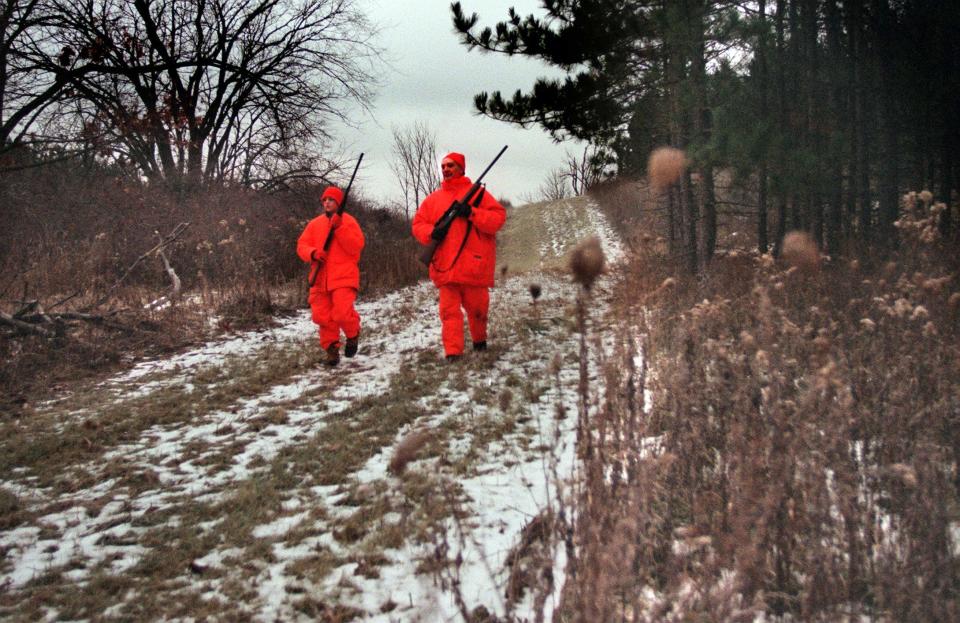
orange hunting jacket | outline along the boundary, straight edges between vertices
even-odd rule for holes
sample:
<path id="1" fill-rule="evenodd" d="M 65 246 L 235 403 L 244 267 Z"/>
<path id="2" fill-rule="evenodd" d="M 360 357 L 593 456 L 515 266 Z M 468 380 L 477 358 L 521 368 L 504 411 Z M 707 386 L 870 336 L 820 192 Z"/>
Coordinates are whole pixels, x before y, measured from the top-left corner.
<path id="1" fill-rule="evenodd" d="M 366 240 L 356 219 L 347 213 L 343 213 L 341 223 L 334 231 L 332 241 L 312 290 L 330 291 L 344 287 L 359 289 L 359 280 L 360 274 L 358 264 Z M 298 240 L 297 247 L 298 256 L 304 261 L 311 264 L 311 275 L 314 268 L 311 257 L 314 250 L 320 255 L 329 230 L 331 219 L 324 213 L 309 222 Z"/>
<path id="2" fill-rule="evenodd" d="M 507 212 L 490 193 L 484 191 L 479 207 L 474 207 L 469 219 L 472 224 L 465 242 L 464 237 L 468 229 L 468 219 L 459 217 L 454 220 L 444 240 L 437 248 L 429 269 L 429 276 L 438 287 L 447 284 L 483 286 L 493 286 L 496 260 L 496 244 L 495 235 L 505 222 Z M 468 192 L 473 183 L 468 177 L 461 177 L 443 181 L 440 188 L 429 195 L 419 206 L 412 223 L 412 233 L 421 244 L 429 244 L 434 225 L 443 215 L 455 200 L 460 199 Z M 457 258 L 462 244 L 464 249 Z"/>

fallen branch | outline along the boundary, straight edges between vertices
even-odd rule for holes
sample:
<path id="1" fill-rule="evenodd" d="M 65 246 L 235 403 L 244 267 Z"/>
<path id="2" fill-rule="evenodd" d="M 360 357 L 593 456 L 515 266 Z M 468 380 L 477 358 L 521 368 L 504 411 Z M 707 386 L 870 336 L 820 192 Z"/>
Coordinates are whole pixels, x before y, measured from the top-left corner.
<path id="1" fill-rule="evenodd" d="M 12 327 L 21 333 L 39 335 L 45 337 L 54 337 L 56 333 L 42 326 L 19 320 L 4 312 L 0 311 L 0 323 Z"/>
<path id="2" fill-rule="evenodd" d="M 170 295 L 171 297 L 175 297 L 179 296 L 181 289 L 181 281 L 168 259 L 163 247 L 159 247 L 158 252 L 164 265 L 165 270 L 172 282 L 172 291 Z"/>
<path id="3" fill-rule="evenodd" d="M 117 282 L 110 286 L 101 298 L 94 303 L 86 307 L 81 311 L 88 311 L 102 304 L 108 299 L 110 295 L 129 275 L 140 262 L 159 250 L 161 250 L 176 240 L 189 226 L 190 222 L 182 222 L 176 226 L 172 232 L 161 239 L 159 243 L 136 259 L 127 269 Z"/>

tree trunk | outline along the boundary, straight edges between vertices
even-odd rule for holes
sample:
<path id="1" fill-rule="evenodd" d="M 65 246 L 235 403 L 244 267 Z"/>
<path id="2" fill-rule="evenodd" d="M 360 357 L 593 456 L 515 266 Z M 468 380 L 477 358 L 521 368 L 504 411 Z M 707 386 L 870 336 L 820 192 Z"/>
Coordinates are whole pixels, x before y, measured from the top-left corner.
<path id="1" fill-rule="evenodd" d="M 804 0 L 802 10 L 803 54 L 806 68 L 804 88 L 805 110 L 804 129 L 806 150 L 812 155 L 811 169 L 806 172 L 806 194 L 804 219 L 812 234 L 819 248 L 823 248 L 823 205 L 820 187 L 823 177 L 821 166 L 824 157 L 823 138 L 826 120 L 822 104 L 824 100 L 820 79 L 819 37 L 817 8 L 818 0 Z"/>
<path id="2" fill-rule="evenodd" d="M 828 193 L 826 228 L 826 247 L 831 255 L 839 254 L 843 212 L 842 142 L 837 135 L 841 132 L 844 108 L 843 103 L 842 67 L 843 59 L 841 47 L 841 38 L 842 26 L 840 22 L 840 9 L 836 0 L 826 0 L 827 44 L 830 61 L 829 74 L 830 104 L 830 116 L 832 120 L 832 131 L 828 134 L 829 173 L 830 187 Z"/>
<path id="3" fill-rule="evenodd" d="M 692 42 L 691 84 L 694 91 L 694 109 L 691 113 L 693 121 L 693 143 L 702 148 L 709 144 L 711 136 L 711 124 L 707 89 L 706 70 L 705 19 L 706 5 L 702 0 L 695 3 L 693 10 L 689 13 Z M 703 223 L 703 262 L 709 262 L 716 248 L 717 230 L 717 219 L 712 164 L 707 155 L 705 161 L 702 158 L 698 168 L 700 187 L 699 199 L 702 203 Z"/>
<path id="4" fill-rule="evenodd" d="M 788 123 L 787 102 L 785 32 L 785 20 L 786 0 L 777 0 L 775 21 L 776 35 L 777 67 L 777 119 L 780 132 L 786 132 Z M 785 183 L 786 167 L 784 151 L 782 145 L 777 153 L 776 173 L 780 179 L 777 206 L 777 216 L 776 233 L 774 243 L 774 255 L 779 257 L 783 239 L 786 233 L 787 211 L 787 191 Z"/>
<path id="5" fill-rule="evenodd" d="M 684 172 L 681 181 L 681 186 L 682 198 L 686 208 L 685 213 L 687 232 L 687 269 L 690 274 L 695 274 L 698 272 L 699 262 L 697 226 L 699 218 L 699 212 L 697 203 L 694 196 L 691 177 L 689 170 Z"/>
<path id="6" fill-rule="evenodd" d="M 894 64 L 889 45 L 877 45 L 876 59 L 879 77 L 877 92 L 879 96 L 877 106 L 882 143 L 878 186 L 880 210 L 879 217 L 879 227 L 885 240 L 892 243 L 896 238 L 893 225 L 899 216 L 899 131 L 896 117 L 897 99 L 900 95 L 893 84 Z M 893 33 L 892 13 L 887 0 L 877 0 L 874 5 L 877 22 L 877 37 L 880 42 L 889 42 Z M 869 199 L 869 188 L 865 188 L 863 195 Z"/>
<path id="7" fill-rule="evenodd" d="M 798 4 L 800 0 L 791 0 L 789 4 L 788 21 L 789 35 L 789 57 L 784 71 L 788 71 L 795 76 L 802 68 L 800 46 L 801 42 Z M 800 192 L 796 187 L 796 181 L 792 180 L 789 192 L 790 199 L 788 203 L 790 207 L 791 219 L 791 228 L 795 230 L 801 230 L 804 226 L 802 209 L 803 205 Z M 789 102 L 802 102 L 801 97 L 803 96 L 795 82 L 791 82 L 790 88 L 791 92 Z M 802 131 L 799 143 L 800 148 L 805 146 L 807 133 Z M 799 118 L 804 112 L 793 108 Z M 806 172 L 801 172 L 800 179 L 806 179 Z"/>
<path id="8" fill-rule="evenodd" d="M 757 45 L 758 77 L 758 87 L 760 91 L 760 120 L 766 130 L 762 138 L 764 153 L 761 157 L 758 175 L 758 193 L 757 248 L 760 253 L 766 253 L 769 247 L 768 232 L 767 195 L 768 191 L 767 170 L 767 163 L 769 156 L 770 136 L 766 129 L 769 124 L 768 81 L 768 43 L 766 29 L 766 0 L 758 0 L 758 11 L 761 33 Z"/>

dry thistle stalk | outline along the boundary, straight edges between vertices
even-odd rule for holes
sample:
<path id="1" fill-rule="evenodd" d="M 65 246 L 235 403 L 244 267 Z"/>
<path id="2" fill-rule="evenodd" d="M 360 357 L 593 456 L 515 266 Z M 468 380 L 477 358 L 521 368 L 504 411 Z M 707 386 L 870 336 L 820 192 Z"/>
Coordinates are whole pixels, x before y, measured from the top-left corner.
<path id="1" fill-rule="evenodd" d="M 401 440 L 394 451 L 394 455 L 389 464 L 388 468 L 390 472 L 395 475 L 399 475 L 403 473 L 409 463 L 416 459 L 419 452 L 430 440 L 432 436 L 429 431 L 422 429 L 410 433 Z"/>
<path id="2" fill-rule="evenodd" d="M 583 241 L 573 250 L 570 261 L 570 268 L 575 281 L 588 290 L 602 271 L 604 267 L 605 257 L 598 237 L 592 236 Z"/>
<path id="3" fill-rule="evenodd" d="M 653 150 L 648 160 L 647 170 L 648 180 L 655 191 L 659 192 L 678 180 L 687 166 L 687 161 L 684 151 L 671 147 L 661 147 Z"/>
<path id="4" fill-rule="evenodd" d="M 782 248 L 782 256 L 787 263 L 801 272 L 812 273 L 819 269 L 820 263 L 820 255 L 816 243 L 808 232 L 792 231 L 785 235 Z"/>
<path id="5" fill-rule="evenodd" d="M 530 294 L 534 302 L 539 298 L 542 292 L 541 286 L 535 283 L 534 284 L 530 284 L 529 289 Z"/>

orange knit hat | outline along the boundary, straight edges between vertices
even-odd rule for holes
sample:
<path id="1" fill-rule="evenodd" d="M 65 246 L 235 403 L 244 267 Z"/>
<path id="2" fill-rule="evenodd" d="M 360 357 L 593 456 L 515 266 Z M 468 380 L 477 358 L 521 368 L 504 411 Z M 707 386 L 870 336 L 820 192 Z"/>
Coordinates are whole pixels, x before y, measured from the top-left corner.
<path id="1" fill-rule="evenodd" d="M 334 186 L 330 186 L 326 188 L 321 197 L 321 201 L 329 197 L 334 199 L 337 203 L 338 207 L 342 204 L 344 196 L 342 191 L 338 188 Z"/>
<path id="2" fill-rule="evenodd" d="M 455 152 L 450 152 L 444 156 L 442 160 L 448 159 L 452 160 L 458 164 L 463 171 L 465 171 L 465 158 L 463 154 Z"/>

